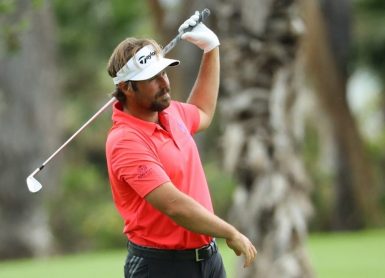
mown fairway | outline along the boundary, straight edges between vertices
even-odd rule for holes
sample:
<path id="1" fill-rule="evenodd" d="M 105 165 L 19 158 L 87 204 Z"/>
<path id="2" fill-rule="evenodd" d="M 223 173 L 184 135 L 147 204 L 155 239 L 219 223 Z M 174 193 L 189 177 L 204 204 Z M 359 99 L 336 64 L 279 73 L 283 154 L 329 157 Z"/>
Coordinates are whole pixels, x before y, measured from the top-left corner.
<path id="1" fill-rule="evenodd" d="M 356 233 L 322 234 L 311 235 L 308 246 L 310 256 L 318 278 L 339 278 L 343 277 L 356 278 L 372 278 L 385 277 L 385 230 L 380 231 L 368 231 Z M 0 263 L 0 278 L 19 278 L 23 277 L 34 278 L 44 278 L 48 277 L 63 278 L 74 277 L 72 278 L 83 277 L 101 278 L 110 277 L 123 277 L 123 267 L 125 256 L 125 250 L 109 251 L 95 253 L 56 257 L 48 259 L 12 261 Z M 229 278 L 237 278 L 232 266 L 236 258 L 221 240 L 219 243 L 221 252 L 223 256 Z"/>

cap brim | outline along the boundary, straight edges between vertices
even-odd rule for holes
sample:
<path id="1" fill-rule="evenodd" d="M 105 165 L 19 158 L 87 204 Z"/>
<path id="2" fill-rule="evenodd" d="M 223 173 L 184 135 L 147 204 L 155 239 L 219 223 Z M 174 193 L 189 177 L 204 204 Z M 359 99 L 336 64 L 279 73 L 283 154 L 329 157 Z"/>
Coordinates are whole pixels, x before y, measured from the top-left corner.
<path id="1" fill-rule="evenodd" d="M 178 60 L 171 59 L 160 57 L 158 61 L 145 69 L 130 79 L 130 80 L 134 81 L 138 81 L 147 80 L 153 77 L 162 71 L 169 66 L 176 66 L 180 64 L 180 61 Z"/>

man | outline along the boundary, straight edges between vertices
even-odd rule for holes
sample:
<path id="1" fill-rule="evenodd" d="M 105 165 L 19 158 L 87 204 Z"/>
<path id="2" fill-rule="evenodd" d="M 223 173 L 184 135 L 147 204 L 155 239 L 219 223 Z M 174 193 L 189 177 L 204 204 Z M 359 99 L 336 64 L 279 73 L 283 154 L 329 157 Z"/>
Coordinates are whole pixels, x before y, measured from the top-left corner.
<path id="1" fill-rule="evenodd" d="M 245 255 L 245 267 L 250 266 L 256 255 L 256 249 L 250 241 L 232 226 L 214 215 L 208 187 L 195 143 L 191 135 L 207 128 L 210 124 L 214 114 L 219 86 L 219 41 L 216 35 L 201 22 L 192 31 L 184 34 L 182 38 L 200 47 L 204 51 L 198 76 L 186 104 L 172 101 L 170 97 L 170 85 L 165 68 L 179 64 L 177 60 L 167 59 L 162 56 L 160 48 L 155 41 L 143 39 L 128 38 L 118 45 L 109 60 L 108 71 L 117 87 L 114 95 L 119 101 L 113 107 L 113 125 L 106 141 L 106 154 L 112 192 L 115 204 L 125 222 L 124 232 L 128 238 L 128 254 L 125 266 L 125 277 L 226 277 L 221 257 L 217 249 L 215 238 L 225 238 L 228 246 L 238 255 Z M 190 26 L 195 26 L 199 17 L 198 12 L 180 26 L 179 32 Z"/>

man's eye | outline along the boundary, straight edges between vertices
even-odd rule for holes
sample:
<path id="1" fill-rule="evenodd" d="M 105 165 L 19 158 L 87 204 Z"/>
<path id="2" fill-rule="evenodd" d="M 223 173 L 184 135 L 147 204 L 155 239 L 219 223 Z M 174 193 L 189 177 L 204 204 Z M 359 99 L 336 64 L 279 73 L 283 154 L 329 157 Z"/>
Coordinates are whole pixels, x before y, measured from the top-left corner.
<path id="1" fill-rule="evenodd" d="M 167 75 L 166 71 L 163 71 L 159 73 L 151 78 L 145 81 L 150 82 L 158 78 L 159 77 L 163 77 Z"/>
<path id="2" fill-rule="evenodd" d="M 147 80 L 147 81 L 151 81 L 155 80 L 158 76 L 159 75 L 156 75 L 154 76 Z"/>

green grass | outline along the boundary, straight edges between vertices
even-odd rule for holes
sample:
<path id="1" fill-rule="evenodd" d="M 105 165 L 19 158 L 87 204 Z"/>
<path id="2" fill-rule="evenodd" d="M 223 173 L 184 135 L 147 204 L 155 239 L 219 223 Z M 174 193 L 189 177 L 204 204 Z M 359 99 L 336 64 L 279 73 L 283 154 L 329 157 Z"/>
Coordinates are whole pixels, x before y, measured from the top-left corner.
<path id="1" fill-rule="evenodd" d="M 20 278 L 24 277 L 33 278 L 46 278 L 50 277 L 59 278 L 66 278 L 70 277 L 74 278 L 81 277 L 90 277 L 94 278 L 103 277 L 123 277 L 124 251 L 107 251 L 109 252 L 76 255 L 55 257 L 47 259 L 23 260 L 0 263 L 0 278 Z"/>
<path id="2" fill-rule="evenodd" d="M 385 230 L 380 230 L 376 231 L 368 231 L 352 233 L 340 233 L 311 235 L 309 242 L 308 247 L 312 263 L 318 277 L 337 278 L 345 277 L 354 278 L 359 277 L 372 278 L 385 277 Z"/>
<path id="3" fill-rule="evenodd" d="M 324 278 L 339 278 L 343 277 L 356 278 L 360 277 L 370 278 L 385 277 L 385 230 L 379 231 L 369 231 L 354 233 L 317 234 L 310 237 L 308 245 L 309 252 L 317 277 Z M 103 277 L 123 277 L 123 266 L 126 254 L 124 250 L 117 251 L 106 251 L 98 253 L 83 254 L 67 256 L 54 257 L 47 259 L 21 260 L 0 262 L 0 278 L 18 278 L 22 277 L 35 278 L 56 277 L 54 278 L 83 277 L 90 277 L 94 278 Z M 229 278 L 233 278 L 235 271 L 232 266 L 235 260 L 235 256 L 225 245 L 223 241 L 219 241 L 219 247 L 221 251 Z"/>

